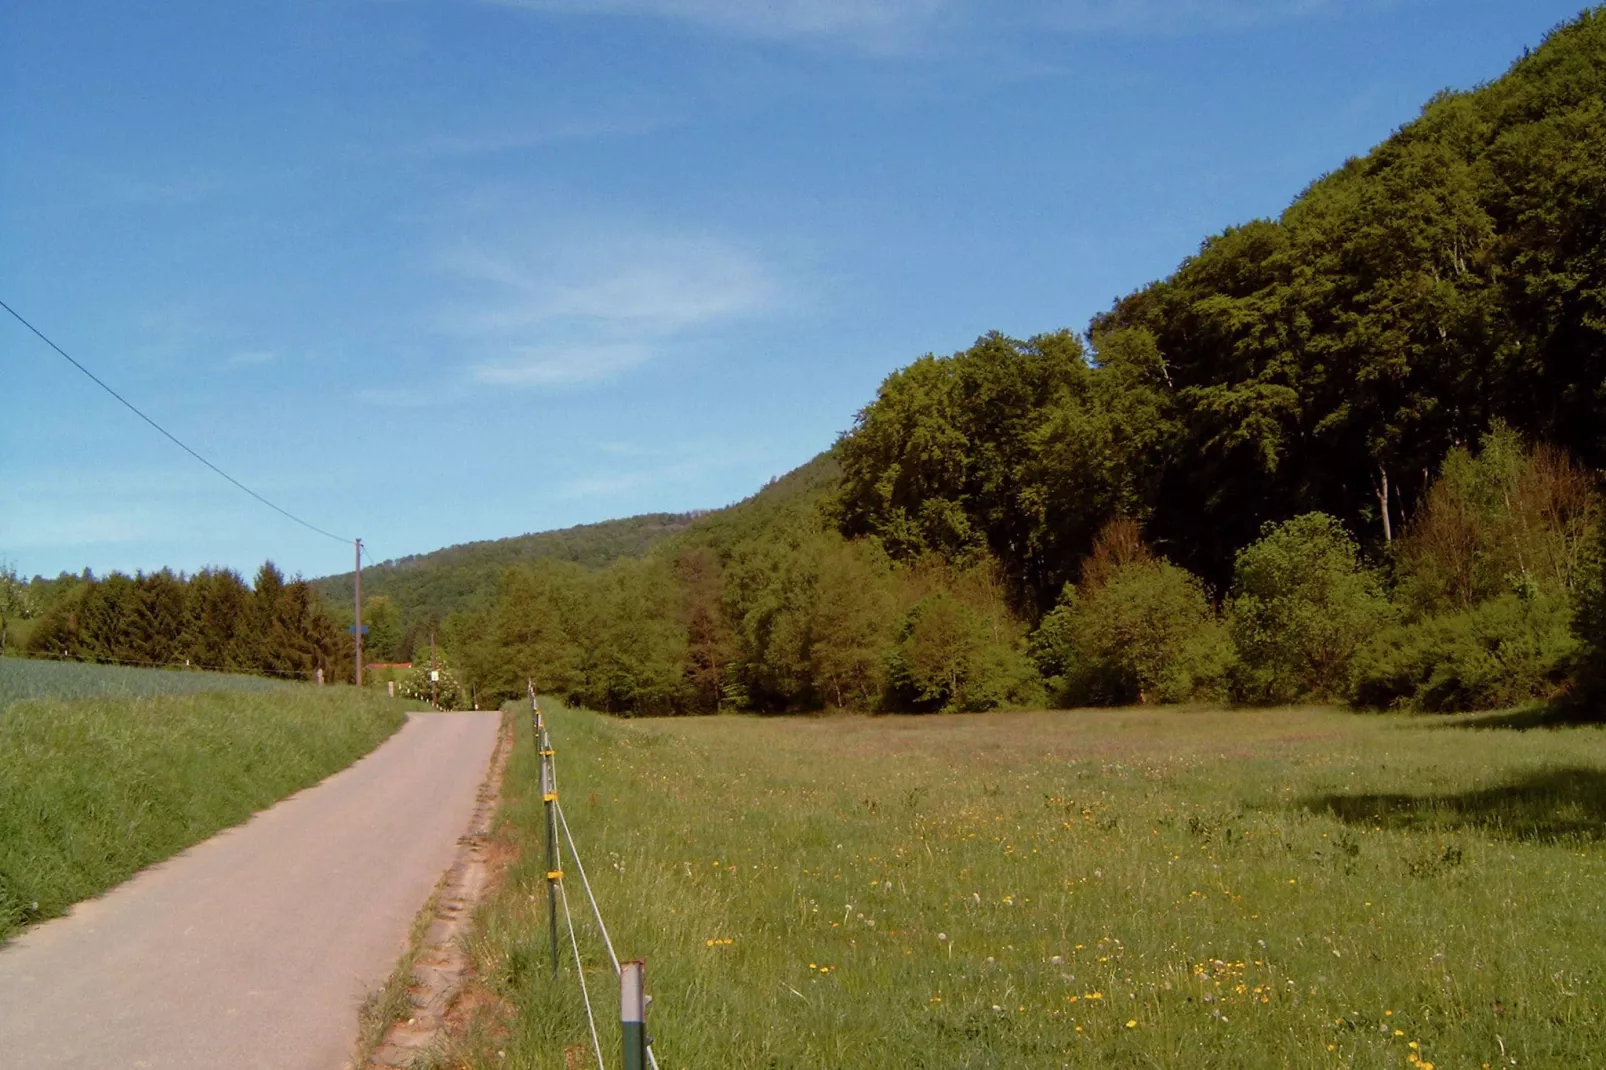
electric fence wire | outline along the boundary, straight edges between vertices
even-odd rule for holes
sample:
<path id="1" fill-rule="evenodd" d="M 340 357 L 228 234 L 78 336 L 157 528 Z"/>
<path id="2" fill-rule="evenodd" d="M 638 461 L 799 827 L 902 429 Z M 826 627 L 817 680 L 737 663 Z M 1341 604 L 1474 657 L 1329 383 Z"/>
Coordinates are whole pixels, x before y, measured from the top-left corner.
<path id="1" fill-rule="evenodd" d="M 569 846 L 570 853 L 574 860 L 609 957 L 616 976 L 621 973 L 620 963 L 603 920 L 596 898 L 592 890 L 565 818 L 561 803 L 554 803 L 555 810 Z"/>
<path id="2" fill-rule="evenodd" d="M 574 926 L 563 881 L 559 878 L 556 882 L 563 907 L 587 1019 L 591 1038 L 599 1070 L 605 1070 L 600 1041 L 584 975 L 584 967 L 580 957 Z M 561 851 L 558 861 L 561 869 Z"/>
<path id="3" fill-rule="evenodd" d="M 602 917 L 599 904 L 592 890 L 562 809 L 561 802 L 554 802 L 554 807 L 583 885 L 616 976 L 621 975 L 621 966 Z M 649 1040 L 645 1049 L 646 1056 L 652 1070 L 660 1070 L 652 1044 Z M 553 793 L 558 794 L 556 761 L 548 760 Z M 560 880 L 558 884 L 561 893 L 564 883 Z"/>
<path id="4" fill-rule="evenodd" d="M 600 932 L 616 977 L 621 975 L 621 966 L 602 917 L 599 905 L 590 885 L 560 803 L 554 803 L 555 809 L 571 854 L 573 858 Z M 645 1049 L 648 1061 L 653 1070 L 658 1070 L 658 1064 L 650 1041 Z"/>
<path id="5" fill-rule="evenodd" d="M 3 300 L 0 300 L 0 307 L 91 380 L 150 426 L 196 460 L 262 504 L 309 530 L 339 542 L 348 543 L 354 541 L 334 534 L 307 521 L 274 503 L 223 470 L 179 439 L 119 393 L 63 349 Z"/>

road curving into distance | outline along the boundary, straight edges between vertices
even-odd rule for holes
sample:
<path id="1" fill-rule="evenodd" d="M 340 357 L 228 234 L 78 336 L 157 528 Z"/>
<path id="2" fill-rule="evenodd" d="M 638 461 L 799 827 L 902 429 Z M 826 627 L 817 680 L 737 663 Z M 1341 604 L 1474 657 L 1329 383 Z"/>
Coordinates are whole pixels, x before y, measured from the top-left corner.
<path id="1" fill-rule="evenodd" d="M 340 1070 L 352 1055 L 361 1000 L 388 976 L 405 946 L 411 921 L 454 856 L 456 842 L 468 827 L 498 737 L 499 713 L 415 714 L 395 736 L 353 766 L 155 867 L 0 947 L 0 1070 L 124 1067 L 139 1070 L 301 1070 Z"/>

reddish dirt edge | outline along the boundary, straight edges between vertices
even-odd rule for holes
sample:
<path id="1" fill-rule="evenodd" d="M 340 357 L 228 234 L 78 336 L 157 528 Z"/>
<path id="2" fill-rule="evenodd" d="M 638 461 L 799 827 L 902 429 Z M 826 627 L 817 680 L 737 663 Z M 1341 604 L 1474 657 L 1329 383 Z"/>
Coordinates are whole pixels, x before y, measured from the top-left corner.
<path id="1" fill-rule="evenodd" d="M 514 740 L 511 721 L 504 720 L 486 778 L 480 788 L 469 829 L 458 841 L 456 855 L 433 895 L 434 915 L 417 951 L 409 993 L 412 1005 L 410 1018 L 392 1023 L 363 1065 L 370 1070 L 392 1070 L 408 1066 L 427 1053 L 438 1050 L 450 1020 L 457 1017 L 459 999 L 472 969 L 466 945 L 475 907 L 500 880 L 511 856 L 491 840 L 503 777 Z"/>

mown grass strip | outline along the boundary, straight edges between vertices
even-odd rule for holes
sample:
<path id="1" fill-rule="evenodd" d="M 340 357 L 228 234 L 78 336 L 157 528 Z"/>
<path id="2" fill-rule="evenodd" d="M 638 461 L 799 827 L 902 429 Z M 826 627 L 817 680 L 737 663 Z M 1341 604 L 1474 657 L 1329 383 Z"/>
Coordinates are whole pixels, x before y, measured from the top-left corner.
<path id="1" fill-rule="evenodd" d="M 389 737 L 406 720 L 401 703 L 347 688 L 298 685 L 253 692 L 31 700 L 10 704 L 0 714 L 0 941 L 27 924 L 62 913 L 74 903 L 100 893 L 139 871 L 342 769 Z"/>
<path id="2" fill-rule="evenodd" d="M 652 1032 L 663 1067 L 1006 1067 L 1080 1065 L 1232 1067 L 1592 1066 L 1606 1044 L 1606 729 L 1476 730 L 1477 719 L 1361 716 L 1323 709 L 1260 711 L 1122 711 L 911 718 L 617 720 L 551 708 L 565 807 L 621 956 L 647 958 Z M 553 980 L 547 966 L 539 801 L 526 726 L 505 785 L 504 813 L 524 852 L 481 917 L 473 944 L 480 978 L 503 1011 L 469 1031 L 452 1066 L 560 1067 L 586 1029 L 570 967 Z M 594 937 L 586 952 L 600 1021 L 617 1017 L 611 973 Z"/>

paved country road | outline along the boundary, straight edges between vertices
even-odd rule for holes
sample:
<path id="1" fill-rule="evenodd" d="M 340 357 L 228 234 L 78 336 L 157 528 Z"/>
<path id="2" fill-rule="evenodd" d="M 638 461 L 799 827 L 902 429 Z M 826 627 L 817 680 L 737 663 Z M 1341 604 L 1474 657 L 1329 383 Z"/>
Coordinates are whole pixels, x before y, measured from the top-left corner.
<path id="1" fill-rule="evenodd" d="M 388 976 L 405 947 L 410 923 L 453 858 L 456 841 L 466 830 L 495 745 L 499 713 L 415 715 L 391 740 L 349 768 L 127 882 L 64 916 L 29 930 L 0 950 L 0 1069 L 41 1070 L 57 1067 L 222 1070 L 340 1070 L 354 1048 L 360 1000 Z"/>

